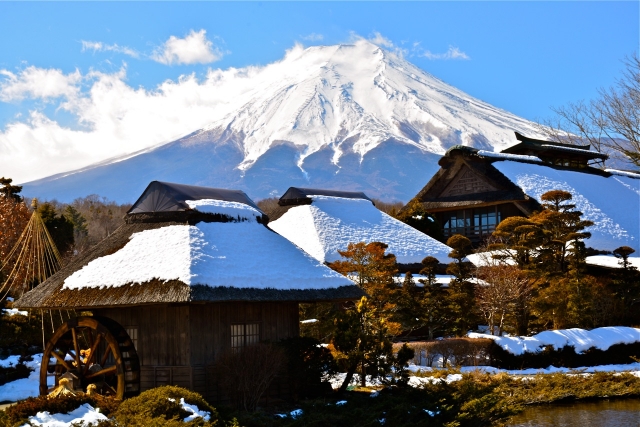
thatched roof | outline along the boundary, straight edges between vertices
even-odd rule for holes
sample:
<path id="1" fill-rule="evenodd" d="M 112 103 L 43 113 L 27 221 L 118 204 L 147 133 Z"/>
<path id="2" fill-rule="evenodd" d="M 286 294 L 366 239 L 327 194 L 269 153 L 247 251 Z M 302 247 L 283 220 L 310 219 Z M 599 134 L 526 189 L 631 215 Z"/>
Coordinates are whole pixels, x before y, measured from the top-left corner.
<path id="1" fill-rule="evenodd" d="M 514 183 L 492 166 L 493 159 L 484 158 L 478 155 L 478 149 L 467 147 L 458 146 L 450 148 L 439 162 L 441 168 L 415 197 L 429 211 L 434 212 L 455 208 L 478 207 L 511 202 L 516 203 L 526 213 L 530 213 L 539 208 L 538 202 L 528 196 Z M 477 185 L 467 191 L 452 191 L 452 186 L 456 185 L 455 179 L 463 174 L 475 181 Z"/>
<path id="2" fill-rule="evenodd" d="M 86 252 L 75 258 L 62 269 L 43 283 L 17 300 L 14 305 L 21 308 L 89 308 L 166 303 L 192 303 L 222 301 L 324 301 L 358 299 L 365 293 L 347 279 L 314 260 L 288 241 L 270 230 L 261 222 L 262 212 L 252 207 L 253 203 L 230 201 L 213 201 L 206 199 L 197 206 L 175 211 L 131 213 L 127 215 L 127 221 L 110 236 Z"/>
<path id="3" fill-rule="evenodd" d="M 347 249 L 349 243 L 367 242 L 382 242 L 388 245 L 387 251 L 394 254 L 398 262 L 404 264 L 420 263 L 426 256 L 434 256 L 444 263 L 449 263 L 448 254 L 451 248 L 423 233 L 377 209 L 368 197 L 362 193 L 337 192 L 326 190 L 314 190 L 314 194 L 308 194 L 308 203 L 280 206 L 275 211 L 268 212 L 275 217 L 269 223 L 269 227 L 299 246 L 316 259 L 322 262 L 332 262 L 342 258 L 338 251 Z M 290 194 L 291 190 L 284 194 Z"/>
<path id="4" fill-rule="evenodd" d="M 295 187 L 290 187 L 280 198 L 278 202 L 279 206 L 287 206 L 294 205 L 311 204 L 312 201 L 311 196 L 323 196 L 336 197 L 348 199 L 362 199 L 372 201 L 364 192 L 352 192 L 336 190 L 322 189 L 315 189 Z"/>

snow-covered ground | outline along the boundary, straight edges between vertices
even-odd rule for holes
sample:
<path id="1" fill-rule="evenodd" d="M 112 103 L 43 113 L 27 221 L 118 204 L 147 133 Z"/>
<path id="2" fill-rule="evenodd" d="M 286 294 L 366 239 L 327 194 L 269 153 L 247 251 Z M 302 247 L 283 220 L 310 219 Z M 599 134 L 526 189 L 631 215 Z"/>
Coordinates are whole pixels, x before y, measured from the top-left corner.
<path id="1" fill-rule="evenodd" d="M 586 258 L 586 263 L 590 265 L 600 266 L 610 268 L 622 268 L 621 264 L 622 260 L 612 255 L 596 255 L 594 256 L 590 256 Z M 630 265 L 640 270 L 640 256 L 634 256 L 628 258 Z"/>
<path id="2" fill-rule="evenodd" d="M 26 367 L 33 369 L 28 378 L 21 379 L 4 384 L 0 388 L 0 402 L 8 401 L 12 402 L 30 397 L 39 395 L 39 379 L 42 354 L 35 354 L 31 362 L 25 362 Z M 19 360 L 19 356 L 10 356 L 6 359 L 0 360 L 0 366 L 6 367 L 11 366 L 15 366 Z M 53 377 L 50 377 L 49 387 L 53 385 Z"/>
<path id="3" fill-rule="evenodd" d="M 34 416 L 28 418 L 31 425 L 46 427 L 66 427 L 74 425 L 87 426 L 91 424 L 96 424 L 101 421 L 107 420 L 108 418 L 90 405 L 88 404 L 84 404 L 74 410 L 66 414 L 59 414 L 61 413 L 51 414 L 47 411 L 39 412 Z"/>
<path id="4" fill-rule="evenodd" d="M 494 340 L 503 349 L 515 355 L 521 355 L 526 352 L 535 353 L 543 350 L 545 346 L 551 345 L 557 350 L 567 346 L 574 346 L 576 353 L 581 353 L 593 347 L 604 351 L 616 344 L 628 344 L 640 341 L 640 329 L 628 327 L 602 327 L 590 330 L 576 328 L 561 330 L 554 330 L 544 331 L 531 337 L 503 336 L 496 336 L 487 334 L 469 333 L 469 338 L 485 338 Z"/>
<path id="5" fill-rule="evenodd" d="M 134 233 L 127 244 L 115 253 L 95 259 L 66 279 L 63 288 L 68 289 L 77 289 L 89 287 L 116 287 L 134 283 L 142 283 L 155 279 L 166 281 L 177 280 L 190 285 L 198 284 L 241 288 L 302 289 L 330 289 L 354 284 L 349 280 L 311 257 L 283 237 L 271 231 L 254 219 L 261 214 L 249 205 L 209 200 L 190 203 L 196 208 L 205 212 L 229 214 L 250 220 L 242 222 L 214 223 L 201 222 L 195 225 L 175 225 Z"/>
<path id="6" fill-rule="evenodd" d="M 366 242 L 382 242 L 388 245 L 387 253 L 393 253 L 399 263 L 419 263 L 427 256 L 433 256 L 443 263 L 449 263 L 448 253 L 452 250 L 449 247 L 384 213 L 377 209 L 369 200 L 322 196 L 311 196 L 312 204 L 291 207 L 281 218 L 269 223 L 269 227 L 303 249 L 320 262 L 330 262 L 341 259 L 338 250 L 346 250 L 349 243 Z"/>

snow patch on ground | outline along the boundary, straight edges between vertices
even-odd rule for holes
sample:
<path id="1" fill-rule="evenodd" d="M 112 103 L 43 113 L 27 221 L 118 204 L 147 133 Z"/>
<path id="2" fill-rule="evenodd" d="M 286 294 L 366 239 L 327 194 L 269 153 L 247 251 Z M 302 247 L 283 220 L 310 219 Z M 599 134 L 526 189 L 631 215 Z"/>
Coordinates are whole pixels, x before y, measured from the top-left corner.
<path id="1" fill-rule="evenodd" d="M 117 252 L 94 260 L 67 278 L 64 284 L 63 289 L 79 289 L 89 287 L 114 287 L 146 282 L 156 279 L 164 281 L 178 280 L 189 285 L 229 286 L 238 288 L 305 289 L 325 289 L 353 285 L 351 281 L 310 257 L 284 238 L 255 222 L 225 223 L 207 223 L 201 222 L 195 225 L 175 225 L 134 233 L 127 244 Z"/>
<path id="2" fill-rule="evenodd" d="M 107 420 L 108 418 L 88 404 L 84 404 L 67 414 L 51 414 L 46 411 L 37 413 L 36 416 L 29 417 L 29 423 L 33 425 L 47 427 L 65 427 L 75 425 L 87 426 L 91 424 L 97 424 L 98 422 Z"/>
<path id="3" fill-rule="evenodd" d="M 593 347 L 604 351 L 616 344 L 630 344 L 640 341 L 640 328 L 635 328 L 618 326 L 597 328 L 589 331 L 577 328 L 545 331 L 531 337 L 496 336 L 487 334 L 473 333 L 467 334 L 471 338 L 485 338 L 494 340 L 503 349 L 515 355 L 521 355 L 526 352 L 535 353 L 550 345 L 558 350 L 566 346 L 574 346 L 576 353 L 581 353 Z"/>
<path id="4" fill-rule="evenodd" d="M 3 314 L 9 316 L 20 315 L 25 316 L 29 315 L 27 311 L 21 311 L 17 309 L 13 308 L 9 309 L 2 309 Z"/>
<path id="5" fill-rule="evenodd" d="M 496 168 L 521 188 L 525 193 L 539 201 L 542 194 L 548 191 L 558 189 L 572 192 L 573 202 L 583 214 L 583 218 L 593 221 L 594 225 L 586 230 L 592 233 L 592 237 L 585 241 L 587 246 L 603 250 L 613 250 L 623 245 L 630 246 L 640 253 L 640 180 L 625 176 L 605 177 L 589 173 L 554 169 L 546 166 L 509 161 L 500 161 L 493 164 Z"/>
<path id="6" fill-rule="evenodd" d="M 330 262 L 341 259 L 338 250 L 346 250 L 349 243 L 380 241 L 389 245 L 387 252 L 395 254 L 398 263 L 419 263 L 427 256 L 433 256 L 443 263 L 451 262 L 447 255 L 451 251 L 449 247 L 380 211 L 369 200 L 322 196 L 312 196 L 312 204 L 292 207 L 281 218 L 269 223 L 269 227 L 294 243 L 321 262 Z"/>
<path id="7" fill-rule="evenodd" d="M 226 201 L 211 199 L 202 199 L 198 200 L 184 200 L 190 208 L 205 213 L 210 213 L 226 215 L 247 220 L 255 220 L 262 216 L 262 212 L 250 206 L 240 202 Z"/>
<path id="8" fill-rule="evenodd" d="M 25 362 L 26 367 L 33 369 L 28 378 L 21 379 L 4 384 L 0 386 L 0 402 L 6 401 L 13 402 L 35 396 L 39 396 L 39 379 L 42 354 L 37 354 L 32 356 L 34 360 Z M 0 366 L 6 367 L 11 366 L 15 366 L 18 362 L 20 356 L 9 356 L 9 358 L 0 361 Z M 50 376 L 48 386 L 53 386 L 54 382 L 54 378 Z"/>

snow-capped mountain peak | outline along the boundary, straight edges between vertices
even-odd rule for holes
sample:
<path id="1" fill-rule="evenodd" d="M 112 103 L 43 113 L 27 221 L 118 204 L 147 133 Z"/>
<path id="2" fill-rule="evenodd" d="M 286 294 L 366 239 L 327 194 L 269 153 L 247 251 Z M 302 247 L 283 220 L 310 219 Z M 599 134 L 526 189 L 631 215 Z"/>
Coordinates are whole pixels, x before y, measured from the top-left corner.
<path id="1" fill-rule="evenodd" d="M 533 137 L 539 137 L 533 123 L 470 96 L 415 66 L 399 55 L 365 40 L 359 40 L 351 44 L 291 48 L 282 60 L 260 67 L 211 71 L 207 77 L 206 90 L 218 92 L 209 124 L 183 138 L 158 147 L 77 171 L 35 181 L 25 186 L 25 194 L 57 198 L 63 200 L 94 193 L 118 200 L 129 201 L 152 180 L 243 189 L 251 196 L 258 198 L 278 195 L 291 186 L 299 186 L 364 191 L 371 197 L 406 200 L 415 194 L 437 169 L 437 158 L 451 146 L 460 144 L 497 151 L 515 143 L 514 131 Z"/>

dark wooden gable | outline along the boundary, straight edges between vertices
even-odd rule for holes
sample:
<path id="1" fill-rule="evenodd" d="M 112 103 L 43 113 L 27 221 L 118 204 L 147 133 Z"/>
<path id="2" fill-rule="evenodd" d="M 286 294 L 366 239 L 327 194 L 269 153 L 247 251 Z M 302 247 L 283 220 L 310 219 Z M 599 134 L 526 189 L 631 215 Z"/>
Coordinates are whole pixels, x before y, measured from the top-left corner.
<path id="1" fill-rule="evenodd" d="M 449 197 L 469 195 L 495 191 L 498 189 L 488 181 L 484 176 L 480 175 L 472 169 L 467 164 L 463 163 L 451 181 L 445 188 L 440 195 L 440 197 Z"/>

